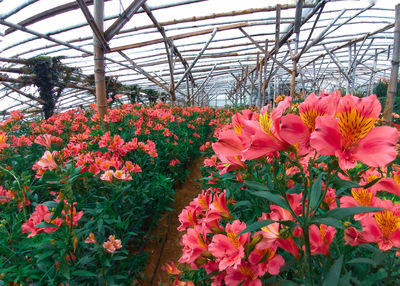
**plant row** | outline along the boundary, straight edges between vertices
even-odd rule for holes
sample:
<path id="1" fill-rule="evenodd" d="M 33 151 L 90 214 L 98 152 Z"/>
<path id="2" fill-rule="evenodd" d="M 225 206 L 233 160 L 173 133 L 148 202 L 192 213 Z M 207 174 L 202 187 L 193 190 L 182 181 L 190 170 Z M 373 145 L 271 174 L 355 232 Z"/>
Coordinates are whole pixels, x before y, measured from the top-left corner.
<path id="1" fill-rule="evenodd" d="M 199 147 L 230 112 L 222 109 L 215 110 L 205 107 L 171 107 L 161 103 L 151 107 L 128 104 L 109 110 L 103 121 L 100 121 L 94 105 L 90 110 L 77 109 L 54 115 L 43 121 L 27 121 L 20 112 L 12 112 L 10 118 L 0 123 L 0 285 L 100 285 L 125 285 L 140 283 L 142 276 L 141 271 L 146 261 L 145 244 L 163 212 L 169 210 L 174 199 L 174 186 L 185 179 L 187 172 L 186 167 L 192 159 L 199 155 Z"/>

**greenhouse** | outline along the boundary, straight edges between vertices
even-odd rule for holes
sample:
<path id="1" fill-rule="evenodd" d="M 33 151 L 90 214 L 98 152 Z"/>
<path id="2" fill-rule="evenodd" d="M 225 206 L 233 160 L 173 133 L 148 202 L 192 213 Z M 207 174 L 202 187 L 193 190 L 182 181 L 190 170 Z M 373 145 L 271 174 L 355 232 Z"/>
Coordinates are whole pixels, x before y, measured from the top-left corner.
<path id="1" fill-rule="evenodd" d="M 0 0 L 0 285 L 251 285 L 397 285 L 400 280 L 400 159 L 399 153 L 400 111 L 400 1 L 396 0 L 229 0 Z"/>

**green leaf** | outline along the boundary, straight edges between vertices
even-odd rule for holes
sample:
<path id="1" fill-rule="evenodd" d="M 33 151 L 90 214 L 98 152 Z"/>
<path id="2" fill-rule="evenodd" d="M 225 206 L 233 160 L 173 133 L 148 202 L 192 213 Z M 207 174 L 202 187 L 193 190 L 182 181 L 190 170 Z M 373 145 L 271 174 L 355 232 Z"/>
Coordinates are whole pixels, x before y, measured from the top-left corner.
<path id="1" fill-rule="evenodd" d="M 246 179 L 245 183 L 247 186 L 249 190 L 262 191 L 266 191 L 267 189 L 266 185 L 263 184 L 255 181 L 247 181 Z"/>
<path id="2" fill-rule="evenodd" d="M 274 185 L 271 177 L 270 174 L 266 174 L 267 178 L 267 181 L 268 189 L 272 190 L 273 188 L 274 190 Z"/>
<path id="3" fill-rule="evenodd" d="M 48 227 L 57 228 L 59 227 L 55 224 L 50 223 L 46 222 L 42 222 L 40 223 L 35 225 L 35 227 Z"/>
<path id="4" fill-rule="evenodd" d="M 112 259 L 114 261 L 120 260 L 124 260 L 128 258 L 129 257 L 123 256 L 113 256 Z"/>
<path id="5" fill-rule="evenodd" d="M 298 183 L 297 184 L 288 190 L 287 193 L 292 194 L 296 193 L 296 194 L 301 192 L 303 189 L 303 185 Z"/>
<path id="6" fill-rule="evenodd" d="M 360 187 L 360 185 L 352 181 L 345 180 L 339 179 L 341 178 L 337 178 L 332 180 L 332 183 L 336 185 L 338 190 L 344 190 L 352 188 L 356 188 Z"/>
<path id="7" fill-rule="evenodd" d="M 64 199 L 61 199 L 56 208 L 55 211 L 51 217 L 50 220 L 53 220 L 59 216 L 64 208 Z"/>
<path id="8" fill-rule="evenodd" d="M 252 194 L 259 197 L 264 198 L 281 207 L 287 210 L 289 209 L 289 207 L 282 197 L 280 195 L 274 194 L 268 191 L 248 191 Z"/>
<path id="9" fill-rule="evenodd" d="M 344 229 L 344 226 L 338 221 L 339 220 L 331 217 L 321 218 L 316 217 L 312 222 L 312 223 L 317 224 L 324 224 L 330 226 L 332 226 L 338 229 Z"/>
<path id="10" fill-rule="evenodd" d="M 72 276 L 76 276 L 91 277 L 97 277 L 97 274 L 91 272 L 86 270 L 77 270 L 72 273 Z"/>
<path id="11" fill-rule="evenodd" d="M 334 263 L 327 274 L 324 281 L 322 285 L 325 286 L 337 286 L 339 282 L 340 276 L 341 271 L 343 262 L 343 255 L 341 255 Z"/>
<path id="12" fill-rule="evenodd" d="M 362 213 L 374 212 L 384 210 L 386 209 L 378 207 L 360 206 L 362 207 L 352 207 L 338 208 L 330 210 L 321 216 L 322 218 L 329 217 L 339 219 L 341 219 L 355 214 Z"/>
<path id="13" fill-rule="evenodd" d="M 318 207 L 320 200 L 322 192 L 321 191 L 321 185 L 322 177 L 325 173 L 323 171 L 322 174 L 321 172 L 315 181 L 314 181 L 312 186 L 311 189 L 310 200 L 311 210 L 315 210 Z"/>
<path id="14" fill-rule="evenodd" d="M 374 266 L 376 265 L 375 261 L 369 258 L 355 258 L 347 262 L 347 264 L 369 264 Z"/>
<path id="15" fill-rule="evenodd" d="M 251 205 L 252 204 L 248 201 L 241 201 L 233 205 L 234 210 L 235 209 L 245 206 L 250 207 Z"/>
<path id="16" fill-rule="evenodd" d="M 69 280 L 70 278 L 70 269 L 68 264 L 64 259 L 60 264 L 60 268 L 61 272 L 65 278 Z"/>
<path id="17" fill-rule="evenodd" d="M 42 204 L 46 206 L 50 209 L 57 208 L 57 207 L 59 204 L 58 202 L 54 201 L 47 201 Z"/>
<path id="18" fill-rule="evenodd" d="M 368 183 L 362 186 L 362 187 L 366 189 L 372 186 L 378 182 L 378 181 L 382 179 L 383 178 L 377 178 Z"/>
<path id="19" fill-rule="evenodd" d="M 330 159 L 330 156 L 328 155 L 320 155 L 319 158 L 314 162 L 316 163 L 320 163 L 326 161 Z"/>
<path id="20" fill-rule="evenodd" d="M 261 229 L 261 228 L 270 224 L 275 223 L 275 221 L 273 220 L 261 220 L 257 221 L 247 227 L 237 235 L 239 236 L 245 233 L 250 232 Z"/>

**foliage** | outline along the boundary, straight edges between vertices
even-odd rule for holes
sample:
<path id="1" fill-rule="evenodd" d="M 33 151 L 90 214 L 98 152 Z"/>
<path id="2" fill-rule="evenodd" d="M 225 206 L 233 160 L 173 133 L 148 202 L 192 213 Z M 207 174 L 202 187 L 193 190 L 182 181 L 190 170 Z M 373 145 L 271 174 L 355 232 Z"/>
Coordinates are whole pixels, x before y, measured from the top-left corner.
<path id="1" fill-rule="evenodd" d="M 172 107 L 159 103 L 152 107 L 128 104 L 109 110 L 105 118 L 108 128 L 100 121 L 95 106 L 88 112 L 77 109 L 54 115 L 47 120 L 32 122 L 26 121 L 21 113 L 13 112 L 10 118 L 0 123 L 0 258 L 0 285 L 17 285 L 21 284 L 44 285 L 129 285 L 142 282 L 142 270 L 148 254 L 144 252 L 144 247 L 161 215 L 170 208 L 174 198 L 174 183 L 183 180 L 186 175 L 185 167 L 191 159 L 199 154 L 199 147 L 219 122 L 214 116 L 214 109 L 194 107 Z"/>
<path id="2" fill-rule="evenodd" d="M 373 93 L 376 94 L 380 101 L 383 107 L 385 105 L 385 101 L 386 99 L 389 82 L 387 79 L 383 78 L 378 81 L 374 86 Z M 394 98 L 393 112 L 397 114 L 400 114 L 400 80 L 397 85 L 397 93 Z"/>
<path id="3" fill-rule="evenodd" d="M 342 97 L 336 92 L 332 94 L 311 95 L 302 103 L 292 105 L 290 97 L 285 97 L 272 112 L 264 108 L 260 113 L 245 110 L 232 116 L 232 121 L 216 132 L 218 142 L 201 147 L 210 156 L 203 162 L 203 192 L 183 209 L 179 216 L 183 250 L 179 262 L 187 264 L 174 272 L 167 268 L 176 284 L 202 281 L 206 285 L 314 285 L 395 285 L 400 273 L 398 254 L 400 246 L 399 204 L 400 188 L 400 168 L 397 156 L 399 131 L 392 127 L 380 126 L 379 114 L 381 110 L 378 99 L 374 95 L 360 99 L 349 95 Z"/>

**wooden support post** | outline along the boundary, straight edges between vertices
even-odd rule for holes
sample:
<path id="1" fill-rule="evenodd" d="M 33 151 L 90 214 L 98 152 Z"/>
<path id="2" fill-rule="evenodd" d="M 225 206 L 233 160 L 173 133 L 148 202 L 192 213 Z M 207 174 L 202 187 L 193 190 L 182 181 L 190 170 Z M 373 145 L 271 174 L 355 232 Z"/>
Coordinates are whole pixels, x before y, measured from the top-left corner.
<path id="1" fill-rule="evenodd" d="M 298 0 L 297 2 L 294 26 L 294 32 L 296 37 L 294 55 L 297 55 L 298 51 L 299 41 L 300 30 L 302 19 L 302 14 L 303 2 L 302 0 Z M 292 57 L 293 67 L 291 74 L 290 97 L 294 97 L 295 93 L 295 88 L 297 72 L 297 64 L 298 60 L 299 59 L 294 56 Z"/>
<path id="2" fill-rule="evenodd" d="M 276 75 L 274 78 L 274 91 L 273 106 L 275 106 L 275 101 L 277 96 L 279 96 L 278 92 L 279 90 L 279 85 L 278 78 Z"/>
<path id="3" fill-rule="evenodd" d="M 267 72 L 267 57 L 265 53 L 264 58 L 264 64 L 263 77 L 262 94 L 262 105 L 265 105 L 266 99 L 266 92 L 267 82 L 266 78 Z M 268 39 L 266 39 L 265 44 L 265 51 L 268 51 Z M 272 70 L 271 71 L 272 73 Z"/>
<path id="4" fill-rule="evenodd" d="M 263 106 L 262 97 L 262 85 L 263 79 L 262 81 L 263 71 L 263 60 L 261 60 L 259 64 L 259 85 L 258 102 L 258 106 L 261 108 Z"/>
<path id="5" fill-rule="evenodd" d="M 245 77 L 244 85 L 246 89 L 247 90 L 247 77 Z M 247 76 L 248 72 L 249 67 L 247 66 L 246 65 L 246 71 L 245 73 Z M 245 95 L 244 100 L 244 101 L 247 106 L 248 102 L 246 99 L 246 97 Z M 247 92 L 249 95 L 251 99 L 251 93 L 249 93 L 248 90 Z"/>
<path id="6" fill-rule="evenodd" d="M 400 56 L 400 4 L 395 5 L 395 25 L 393 46 L 392 61 L 392 67 L 390 81 L 388 88 L 383 116 L 384 122 L 389 125 L 392 119 L 393 106 L 394 102 L 394 98 L 397 93 L 398 79 L 399 64 Z"/>
<path id="7" fill-rule="evenodd" d="M 358 52 L 356 55 L 356 43 L 354 43 L 354 49 L 353 53 L 354 57 L 353 62 L 354 62 L 352 66 L 352 93 L 354 96 L 355 92 L 355 84 L 356 70 L 357 66 L 356 59 L 357 61 L 357 56 Z"/>
<path id="8" fill-rule="evenodd" d="M 374 84 L 376 70 L 378 54 L 377 49 L 375 49 L 375 55 L 373 65 L 372 71 L 371 71 L 369 83 L 367 92 L 367 96 L 369 96 L 370 95 L 373 88 L 373 84 Z"/>
<path id="9" fill-rule="evenodd" d="M 172 105 L 174 105 L 176 100 L 175 90 L 174 83 L 174 55 L 172 47 L 173 46 L 169 47 L 166 39 L 164 42 L 164 43 L 168 60 L 170 75 L 170 79 L 169 92 L 171 97 Z"/>
<path id="10" fill-rule="evenodd" d="M 106 91 L 105 78 L 104 55 L 104 49 L 100 39 L 97 38 L 96 34 L 94 34 L 94 39 L 93 43 L 94 47 L 94 72 L 95 82 L 96 100 L 97 108 L 99 115 L 100 119 L 103 120 L 104 116 L 107 112 L 107 104 Z M 100 33 L 104 33 L 103 22 L 104 24 L 104 0 L 94 0 L 94 19 L 98 29 L 99 29 Z"/>
<path id="11" fill-rule="evenodd" d="M 253 105 L 256 106 L 258 106 L 259 98 L 258 100 L 259 92 L 257 86 L 257 82 L 259 70 L 259 60 L 260 56 L 258 52 L 257 54 L 256 64 L 255 71 L 254 83 L 255 90 L 255 94 L 258 95 L 254 99 Z"/>
<path id="12" fill-rule="evenodd" d="M 351 45 L 349 45 L 348 48 L 348 72 L 350 72 L 351 63 L 352 57 L 352 52 Z M 347 82 L 346 89 L 346 93 L 349 94 L 351 89 L 351 85 L 350 87 L 351 82 L 347 74 L 346 75 Z"/>

